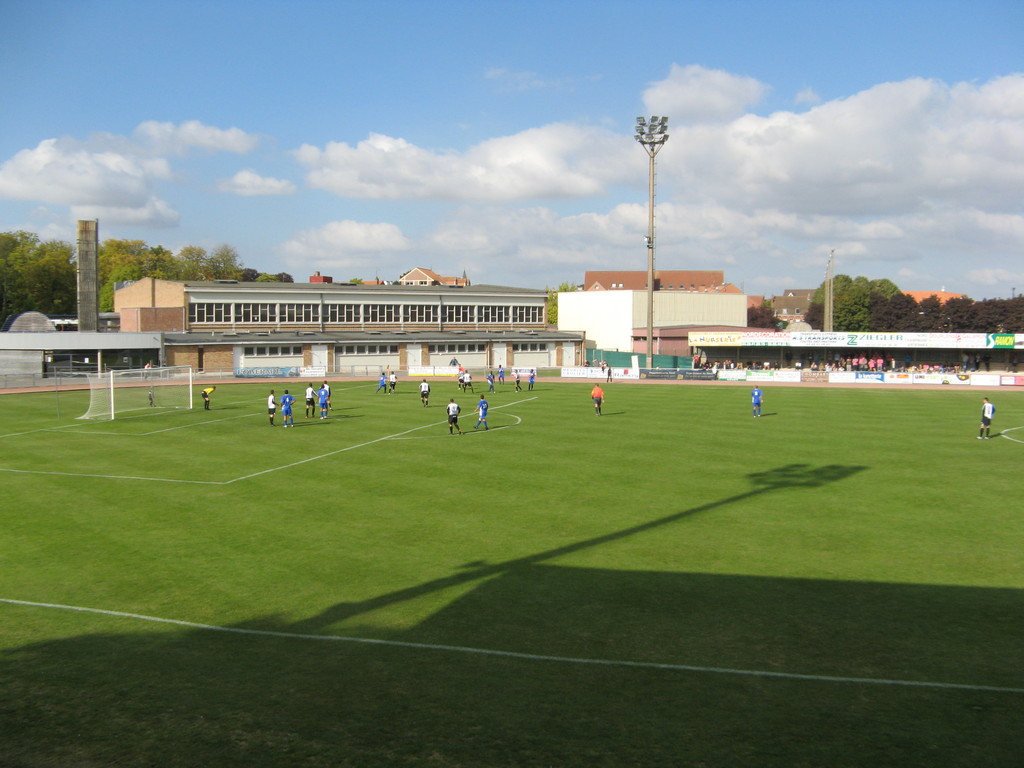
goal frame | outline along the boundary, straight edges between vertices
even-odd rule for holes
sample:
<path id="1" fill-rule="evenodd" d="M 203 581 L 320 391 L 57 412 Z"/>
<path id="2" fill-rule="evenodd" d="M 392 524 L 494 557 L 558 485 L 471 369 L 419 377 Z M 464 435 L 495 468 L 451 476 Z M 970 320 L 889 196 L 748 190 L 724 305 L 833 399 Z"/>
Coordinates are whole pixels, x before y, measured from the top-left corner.
<path id="1" fill-rule="evenodd" d="M 194 385 L 194 369 L 190 366 L 165 366 L 136 369 L 115 369 L 88 375 L 90 387 L 90 403 L 86 413 L 76 418 L 87 420 L 115 420 L 119 413 L 141 410 L 146 406 L 119 407 L 118 392 L 122 392 L 122 399 L 126 390 L 145 390 L 147 394 L 147 405 L 152 407 L 193 409 L 194 405 L 193 389 Z M 157 389 L 168 386 L 185 387 L 186 396 L 179 405 L 157 405 L 154 395 Z"/>

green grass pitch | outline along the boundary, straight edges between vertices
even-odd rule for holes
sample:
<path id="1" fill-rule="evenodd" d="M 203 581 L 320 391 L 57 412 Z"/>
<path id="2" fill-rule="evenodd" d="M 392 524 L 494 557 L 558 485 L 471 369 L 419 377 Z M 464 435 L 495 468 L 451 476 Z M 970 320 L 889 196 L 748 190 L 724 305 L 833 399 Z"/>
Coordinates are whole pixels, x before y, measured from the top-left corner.
<path id="1" fill-rule="evenodd" d="M 208 411 L 144 412 L 110 422 L 81 422 L 87 394 L 45 392 L 0 396 L 0 766 L 279 766 L 488 768 L 744 766 L 806 768 L 1018 765 L 1024 708 L 1024 394 L 1008 391 L 765 387 L 764 417 L 752 419 L 748 386 L 607 384 L 604 416 L 594 415 L 588 384 L 539 381 L 535 391 L 516 393 L 508 383 L 491 397 L 490 431 L 473 432 L 475 394 L 462 395 L 451 381 L 434 381 L 430 408 L 422 408 L 414 382 L 402 381 L 395 395 L 374 394 L 375 382 L 337 381 L 329 420 L 305 419 L 300 402 L 295 430 L 268 426 L 264 403 L 270 383 L 220 385 Z M 997 404 L 992 440 L 976 440 L 984 394 Z M 442 408 L 451 396 L 461 403 L 463 436 L 449 436 Z"/>

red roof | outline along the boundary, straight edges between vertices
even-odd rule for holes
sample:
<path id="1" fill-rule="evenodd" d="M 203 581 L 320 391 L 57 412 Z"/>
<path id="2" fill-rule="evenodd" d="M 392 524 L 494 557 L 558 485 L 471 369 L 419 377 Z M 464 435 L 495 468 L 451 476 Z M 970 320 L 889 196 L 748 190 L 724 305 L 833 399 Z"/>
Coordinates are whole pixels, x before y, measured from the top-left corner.
<path id="1" fill-rule="evenodd" d="M 672 290 L 705 293 L 742 293 L 738 288 L 725 282 L 723 270 L 698 271 L 694 270 L 655 270 L 655 290 L 661 291 Z M 584 290 L 589 291 L 612 290 L 647 290 L 647 270 L 585 271 Z"/>
<path id="2" fill-rule="evenodd" d="M 966 298 L 968 297 L 964 294 L 942 291 L 904 291 L 904 294 L 914 298 L 918 303 L 926 299 L 935 296 L 943 304 L 954 298 Z"/>

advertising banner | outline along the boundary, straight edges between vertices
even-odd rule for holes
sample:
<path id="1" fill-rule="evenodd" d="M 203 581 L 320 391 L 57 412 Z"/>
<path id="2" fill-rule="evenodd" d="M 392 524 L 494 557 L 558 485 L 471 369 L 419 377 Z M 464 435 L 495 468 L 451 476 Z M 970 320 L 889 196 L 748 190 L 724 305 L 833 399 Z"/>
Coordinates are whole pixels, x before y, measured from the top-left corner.
<path id="1" fill-rule="evenodd" d="M 747 373 L 745 369 L 739 368 L 734 369 L 721 369 L 718 375 L 718 379 L 722 381 L 745 381 L 747 378 Z"/>
<path id="2" fill-rule="evenodd" d="M 828 381 L 829 373 L 825 371 L 817 371 L 803 370 L 800 375 L 800 380 L 806 382 L 823 383 Z"/>
<path id="3" fill-rule="evenodd" d="M 559 374 L 563 378 L 578 378 L 607 380 L 608 376 L 608 368 L 602 369 L 599 367 L 576 367 L 562 367 Z M 639 369 L 617 368 L 611 368 L 612 379 L 636 379 L 640 378 L 640 374 Z"/>
<path id="4" fill-rule="evenodd" d="M 714 370 L 700 369 L 683 369 L 679 371 L 679 377 L 683 380 L 718 380 L 718 374 Z"/>
<path id="5" fill-rule="evenodd" d="M 235 377 L 240 378 L 272 378 L 295 377 L 299 376 L 299 367 L 295 366 L 288 367 L 235 368 L 234 373 Z"/>
<path id="6" fill-rule="evenodd" d="M 971 375 L 967 374 L 927 373 L 914 373 L 912 375 L 914 384 L 948 385 L 952 384 L 965 385 L 971 384 Z"/>
<path id="7" fill-rule="evenodd" d="M 909 373 L 904 373 L 893 372 L 884 374 L 884 382 L 888 384 L 913 384 L 913 374 Z"/>

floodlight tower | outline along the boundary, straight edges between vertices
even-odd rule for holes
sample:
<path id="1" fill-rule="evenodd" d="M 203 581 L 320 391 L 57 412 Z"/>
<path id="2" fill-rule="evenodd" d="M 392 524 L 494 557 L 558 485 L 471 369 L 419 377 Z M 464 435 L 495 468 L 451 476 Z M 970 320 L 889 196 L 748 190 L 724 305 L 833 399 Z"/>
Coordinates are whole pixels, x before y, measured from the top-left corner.
<path id="1" fill-rule="evenodd" d="M 831 333 L 834 329 L 834 257 L 835 251 L 833 248 L 830 252 L 827 264 L 825 284 L 823 327 L 823 331 Z"/>
<path id="2" fill-rule="evenodd" d="M 647 257 L 647 367 L 654 367 L 654 352 L 653 327 L 654 309 L 655 207 L 655 157 L 670 137 L 667 132 L 668 116 L 652 116 L 649 123 L 641 116 L 637 118 L 635 139 L 642 145 L 649 156 L 649 202 L 648 233 L 646 237 Z"/>

